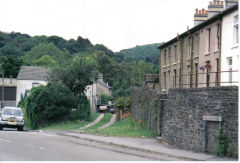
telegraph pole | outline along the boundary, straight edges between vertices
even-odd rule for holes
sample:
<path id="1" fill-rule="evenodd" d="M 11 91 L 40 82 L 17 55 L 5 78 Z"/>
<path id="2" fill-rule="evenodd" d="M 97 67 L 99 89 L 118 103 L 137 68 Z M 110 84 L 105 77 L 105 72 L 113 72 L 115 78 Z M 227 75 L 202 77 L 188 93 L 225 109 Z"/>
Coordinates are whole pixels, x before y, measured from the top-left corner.
<path id="1" fill-rule="evenodd" d="M 3 109 L 4 105 L 4 70 L 3 65 L 1 65 L 2 69 L 2 99 L 1 106 Z"/>

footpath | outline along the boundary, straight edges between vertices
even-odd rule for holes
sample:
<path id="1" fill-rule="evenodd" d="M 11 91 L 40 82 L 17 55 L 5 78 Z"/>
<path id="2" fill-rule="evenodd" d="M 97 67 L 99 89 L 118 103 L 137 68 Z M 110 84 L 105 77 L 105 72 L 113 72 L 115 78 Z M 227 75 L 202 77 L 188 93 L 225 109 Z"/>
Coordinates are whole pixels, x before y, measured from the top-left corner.
<path id="1" fill-rule="evenodd" d="M 63 131 L 53 131 L 57 134 L 65 136 L 68 136 L 81 139 L 95 142 L 104 144 L 113 145 L 134 150 L 139 151 L 157 154 L 173 158 L 177 160 L 201 161 L 239 161 L 235 158 L 224 158 L 216 156 L 216 155 L 201 153 L 180 149 L 174 146 L 171 146 L 163 144 L 159 139 L 155 138 L 140 138 L 118 137 L 110 137 L 93 135 L 87 134 L 83 134 L 75 132 Z"/>

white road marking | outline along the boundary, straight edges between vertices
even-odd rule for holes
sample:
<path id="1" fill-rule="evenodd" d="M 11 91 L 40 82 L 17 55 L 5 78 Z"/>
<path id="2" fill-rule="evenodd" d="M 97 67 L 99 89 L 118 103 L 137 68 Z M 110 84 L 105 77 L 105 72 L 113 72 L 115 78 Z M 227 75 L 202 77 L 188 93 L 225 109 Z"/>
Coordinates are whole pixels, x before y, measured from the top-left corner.
<path id="1" fill-rule="evenodd" d="M 0 139 L 0 141 L 11 142 L 10 140 L 2 139 Z"/>
<path id="2" fill-rule="evenodd" d="M 43 132 L 28 132 L 28 133 L 37 135 L 41 135 L 45 136 L 54 137 L 58 135 L 48 134 L 47 134 Z"/>

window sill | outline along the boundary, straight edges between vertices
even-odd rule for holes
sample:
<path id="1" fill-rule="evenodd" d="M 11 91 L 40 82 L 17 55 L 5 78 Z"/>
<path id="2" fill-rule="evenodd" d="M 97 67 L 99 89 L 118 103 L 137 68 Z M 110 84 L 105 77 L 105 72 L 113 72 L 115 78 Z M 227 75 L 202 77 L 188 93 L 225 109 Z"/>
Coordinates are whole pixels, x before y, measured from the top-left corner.
<path id="1" fill-rule="evenodd" d="M 206 52 L 208 53 L 205 53 L 205 57 L 206 56 L 210 55 L 210 52 Z"/>
<path id="2" fill-rule="evenodd" d="M 172 63 L 172 65 L 176 65 L 178 63 L 176 62 L 174 63 Z"/>
<path id="3" fill-rule="evenodd" d="M 170 67 L 172 65 L 167 65 L 167 67 Z"/>
<path id="4" fill-rule="evenodd" d="M 220 52 L 220 50 L 215 50 L 214 53 Z"/>
<path id="5" fill-rule="evenodd" d="M 200 57 L 199 56 L 196 56 L 192 59 L 196 59 Z"/>
<path id="6" fill-rule="evenodd" d="M 236 45 L 231 48 L 232 49 L 238 48 L 238 45 Z"/>

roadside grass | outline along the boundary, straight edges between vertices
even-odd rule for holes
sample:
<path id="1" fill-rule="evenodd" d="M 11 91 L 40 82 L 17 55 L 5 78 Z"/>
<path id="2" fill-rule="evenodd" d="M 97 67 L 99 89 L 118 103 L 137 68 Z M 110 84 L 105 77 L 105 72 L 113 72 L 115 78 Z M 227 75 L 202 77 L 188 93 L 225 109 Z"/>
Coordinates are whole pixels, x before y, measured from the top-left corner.
<path id="1" fill-rule="evenodd" d="M 81 121 L 79 120 L 75 122 L 70 121 L 60 122 L 54 123 L 49 126 L 43 127 L 40 129 L 47 130 L 75 130 L 80 128 L 90 123 L 96 119 L 100 114 L 101 113 L 92 113 L 90 119 L 90 121 Z"/>
<path id="2" fill-rule="evenodd" d="M 110 113 L 105 113 L 103 118 L 96 124 L 90 127 L 85 129 L 85 131 L 95 130 L 100 127 L 104 125 L 110 121 L 112 117 L 112 114 Z"/>
<path id="3" fill-rule="evenodd" d="M 127 118 L 127 119 L 120 121 L 115 122 L 115 123 L 108 127 L 104 129 L 100 130 L 94 130 L 88 131 L 88 133 L 93 134 L 107 136 L 113 136 L 130 137 L 153 137 L 157 136 L 157 133 L 153 131 L 144 129 L 131 118 Z"/>

